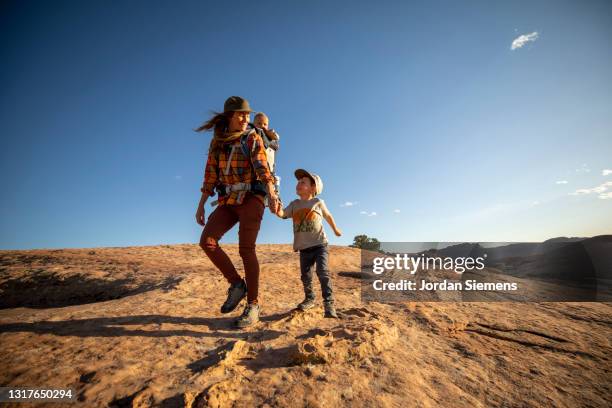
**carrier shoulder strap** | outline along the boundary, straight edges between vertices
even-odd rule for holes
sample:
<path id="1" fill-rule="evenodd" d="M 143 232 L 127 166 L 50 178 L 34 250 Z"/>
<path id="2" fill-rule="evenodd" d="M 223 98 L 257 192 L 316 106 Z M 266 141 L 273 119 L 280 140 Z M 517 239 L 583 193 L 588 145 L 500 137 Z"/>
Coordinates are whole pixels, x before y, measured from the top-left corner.
<path id="1" fill-rule="evenodd" d="M 254 170 L 254 168 L 251 157 L 251 153 L 252 145 L 249 149 L 248 142 L 248 138 L 252 132 L 248 132 L 243 134 L 240 139 L 240 142 L 243 154 L 247 157 Z M 267 148 L 269 144 L 266 144 L 266 140 L 270 141 L 262 130 L 257 128 L 253 128 L 257 134 L 261 136 L 264 143 L 264 148 Z M 272 174 L 269 163 L 268 164 L 268 168 Z"/>

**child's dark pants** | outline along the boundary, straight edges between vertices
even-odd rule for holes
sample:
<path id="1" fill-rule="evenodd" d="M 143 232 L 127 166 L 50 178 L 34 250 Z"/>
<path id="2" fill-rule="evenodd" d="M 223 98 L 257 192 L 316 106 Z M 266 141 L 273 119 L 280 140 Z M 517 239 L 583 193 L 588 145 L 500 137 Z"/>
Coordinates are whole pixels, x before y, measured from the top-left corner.
<path id="1" fill-rule="evenodd" d="M 230 259 L 217 243 L 221 237 L 237 223 L 239 223 L 239 253 L 242 259 L 245 271 L 247 288 L 247 302 L 252 303 L 257 303 L 258 295 L 259 274 L 260 270 L 255 249 L 255 244 L 265 207 L 261 200 L 252 194 L 247 194 L 241 205 L 220 205 L 210 215 L 201 234 L 200 245 L 211 261 L 222 273 L 229 283 L 233 284 L 242 281 Z"/>
<path id="2" fill-rule="evenodd" d="M 323 299 L 326 301 L 333 301 L 333 293 L 332 284 L 328 267 L 328 250 L 327 245 L 319 245 L 314 247 L 308 248 L 300 251 L 300 258 L 301 278 L 303 285 L 306 298 L 312 299 L 316 298 L 312 286 L 312 268 L 316 263 L 316 271 L 321 287 Z"/>

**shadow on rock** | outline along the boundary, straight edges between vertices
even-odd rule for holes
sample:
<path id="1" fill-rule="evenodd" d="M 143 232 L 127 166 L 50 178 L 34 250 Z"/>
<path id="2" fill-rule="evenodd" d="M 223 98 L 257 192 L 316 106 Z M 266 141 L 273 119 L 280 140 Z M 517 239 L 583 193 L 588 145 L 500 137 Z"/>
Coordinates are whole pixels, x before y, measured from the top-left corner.
<path id="1" fill-rule="evenodd" d="M 137 315 L 136 316 L 106 317 L 74 320 L 54 321 L 45 321 L 29 323 L 12 323 L 0 325 L 0 333 L 7 332 L 28 332 L 42 334 L 52 334 L 60 336 L 101 337 L 140 336 L 147 337 L 165 337 L 176 336 L 233 338 L 249 340 L 263 337 L 268 339 L 277 337 L 280 333 L 270 330 L 258 332 L 239 332 L 233 329 L 233 318 L 201 318 L 158 315 Z M 212 332 L 205 332 L 186 329 L 177 329 L 159 330 L 159 324 L 167 324 L 204 325 Z M 131 329 L 120 326 L 132 326 L 134 325 L 156 325 L 151 329 Z"/>
<path id="2" fill-rule="evenodd" d="M 183 277 L 169 277 L 160 282 L 146 282 L 137 284 L 134 279 L 130 278 L 111 280 L 92 278 L 80 274 L 63 277 L 54 272 L 49 272 L 41 269 L 36 274 L 8 280 L 0 284 L 0 309 L 20 307 L 43 308 L 51 308 L 92 303 L 117 299 L 158 289 L 166 292 L 176 288 Z"/>

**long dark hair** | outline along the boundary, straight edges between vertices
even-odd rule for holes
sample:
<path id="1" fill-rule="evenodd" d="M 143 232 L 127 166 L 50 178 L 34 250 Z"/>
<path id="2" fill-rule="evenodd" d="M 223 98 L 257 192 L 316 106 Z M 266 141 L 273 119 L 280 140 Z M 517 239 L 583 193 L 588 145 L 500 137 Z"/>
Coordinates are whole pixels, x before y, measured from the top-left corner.
<path id="1" fill-rule="evenodd" d="M 216 137 L 214 136 L 220 135 L 227 131 L 229 124 L 229 120 L 233 112 L 221 113 L 215 112 L 211 112 L 212 117 L 203 123 L 199 127 L 194 130 L 197 132 L 204 132 L 208 131 L 213 130 L 213 137 L 209 149 L 215 151 L 220 148 L 220 144 L 215 142 Z"/>

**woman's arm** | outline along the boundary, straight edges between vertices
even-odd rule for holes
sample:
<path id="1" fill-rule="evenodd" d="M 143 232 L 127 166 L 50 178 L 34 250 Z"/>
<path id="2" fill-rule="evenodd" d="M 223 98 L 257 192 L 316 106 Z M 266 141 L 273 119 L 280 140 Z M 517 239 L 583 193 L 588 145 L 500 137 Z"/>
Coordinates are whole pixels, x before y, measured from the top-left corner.
<path id="1" fill-rule="evenodd" d="M 211 148 L 209 148 L 203 183 L 201 189 L 202 194 L 196 210 L 196 222 L 203 227 L 205 223 L 205 215 L 204 206 L 209 196 L 214 196 L 214 188 L 218 181 L 218 174 L 217 170 L 218 164 L 217 159 Z"/>
<path id="2" fill-rule="evenodd" d="M 204 178 L 201 190 L 202 194 L 207 193 L 209 197 L 215 195 L 214 188 L 218 183 L 218 160 L 216 156 L 213 152 L 212 144 L 208 152 L 206 165 L 205 166 Z"/>

